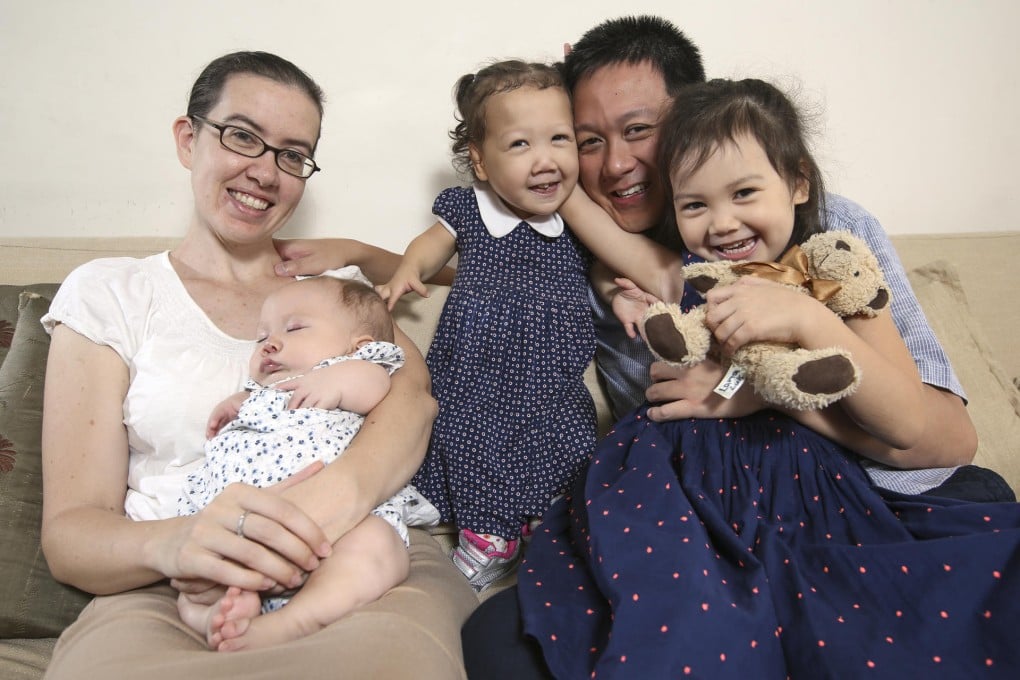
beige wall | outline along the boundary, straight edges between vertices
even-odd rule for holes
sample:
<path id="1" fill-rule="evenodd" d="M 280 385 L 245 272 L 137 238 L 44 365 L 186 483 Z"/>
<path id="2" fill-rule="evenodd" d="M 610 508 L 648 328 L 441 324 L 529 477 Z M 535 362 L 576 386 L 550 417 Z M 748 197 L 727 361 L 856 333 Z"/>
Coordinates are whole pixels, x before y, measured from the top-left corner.
<path id="1" fill-rule="evenodd" d="M 351 235 L 400 251 L 430 220 L 431 201 L 439 189 L 456 181 L 448 161 L 446 131 L 452 123 L 451 86 L 457 77 L 491 58 L 516 56 L 549 61 L 561 56 L 561 46 L 597 22 L 625 11 L 658 13 L 676 22 L 700 45 L 710 76 L 762 76 L 797 88 L 819 116 L 818 151 L 831 188 L 864 204 L 894 233 L 1020 229 L 1020 193 L 1016 182 L 1020 143 L 1016 114 L 1020 106 L 1020 56 L 1015 35 L 1020 5 L 1013 0 L 922 0 L 823 2 L 730 0 L 726 2 L 569 0 L 513 0 L 497 11 L 493 2 L 259 0 L 212 2 L 205 0 L 0 0 L 0 236 L 179 236 L 187 223 L 190 200 L 188 180 L 171 147 L 170 122 L 183 111 L 191 82 L 205 62 L 234 49 L 266 49 L 292 59 L 312 74 L 330 96 L 317 162 L 326 170 L 310 181 L 304 203 L 287 230 L 288 235 Z"/>

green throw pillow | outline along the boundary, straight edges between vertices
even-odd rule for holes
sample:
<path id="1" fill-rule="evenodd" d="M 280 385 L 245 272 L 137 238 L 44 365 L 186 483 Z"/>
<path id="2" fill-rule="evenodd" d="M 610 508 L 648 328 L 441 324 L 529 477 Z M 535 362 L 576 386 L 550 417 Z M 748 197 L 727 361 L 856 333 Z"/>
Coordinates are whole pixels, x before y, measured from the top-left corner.
<path id="1" fill-rule="evenodd" d="M 49 298 L 27 291 L 20 295 L 18 314 L 7 353 L 0 367 L 0 547 L 0 638 L 55 637 L 74 620 L 90 598 L 88 594 L 53 580 L 40 547 L 40 529 L 42 502 L 41 429 L 44 378 L 49 339 L 39 321 L 48 308 Z"/>

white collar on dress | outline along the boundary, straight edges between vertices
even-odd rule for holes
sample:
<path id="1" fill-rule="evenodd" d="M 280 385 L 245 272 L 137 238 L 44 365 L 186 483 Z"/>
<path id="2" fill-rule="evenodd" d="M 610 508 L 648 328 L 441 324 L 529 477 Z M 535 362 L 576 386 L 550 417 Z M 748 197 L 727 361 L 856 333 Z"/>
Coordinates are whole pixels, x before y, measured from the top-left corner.
<path id="1" fill-rule="evenodd" d="M 475 183 L 473 187 L 482 220 L 489 234 L 495 238 L 500 238 L 510 233 L 519 225 L 524 222 L 541 235 L 552 238 L 558 237 L 563 233 L 564 225 L 562 219 L 557 212 L 544 216 L 536 215 L 523 220 L 510 211 L 502 200 L 487 184 Z"/>

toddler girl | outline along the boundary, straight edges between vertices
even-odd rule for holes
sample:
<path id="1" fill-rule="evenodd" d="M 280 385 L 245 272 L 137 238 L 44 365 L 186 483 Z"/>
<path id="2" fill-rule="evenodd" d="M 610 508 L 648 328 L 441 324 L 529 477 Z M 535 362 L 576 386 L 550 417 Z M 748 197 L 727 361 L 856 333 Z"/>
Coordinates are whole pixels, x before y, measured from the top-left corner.
<path id="1" fill-rule="evenodd" d="M 553 497 L 563 492 L 589 457 L 595 442 L 595 410 L 582 376 L 594 353 L 594 332 L 586 297 L 588 260 L 556 211 L 576 185 L 578 166 L 570 101 L 555 67 L 504 60 L 460 79 L 455 90 L 460 122 L 451 133 L 456 164 L 474 175 L 474 186 L 445 189 L 432 207 L 439 221 L 410 244 L 393 278 L 379 290 L 392 304 L 407 291 L 427 292 L 422 283 L 458 254 L 455 279 L 427 357 L 439 410 L 427 456 L 413 483 L 461 533 L 451 558 L 478 591 L 513 569 L 520 555 L 522 528 L 545 511 Z"/>

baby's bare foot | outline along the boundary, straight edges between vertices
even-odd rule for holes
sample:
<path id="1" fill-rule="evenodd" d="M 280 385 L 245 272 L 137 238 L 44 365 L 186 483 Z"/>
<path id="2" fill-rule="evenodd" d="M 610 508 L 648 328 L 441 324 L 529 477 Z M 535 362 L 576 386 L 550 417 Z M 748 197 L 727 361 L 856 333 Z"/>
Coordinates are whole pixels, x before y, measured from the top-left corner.
<path id="1" fill-rule="evenodd" d="M 216 649 L 222 652 L 236 651 L 268 647 L 304 637 L 320 630 L 326 625 L 307 612 L 301 612 L 301 607 L 293 608 L 293 602 L 282 609 L 254 618 L 247 619 L 245 629 L 236 636 L 223 640 Z"/>
<path id="2" fill-rule="evenodd" d="M 224 642 L 244 635 L 250 625 L 252 620 L 261 614 L 261 599 L 258 593 L 253 591 L 244 591 L 235 587 L 230 587 L 215 607 L 215 610 L 210 618 L 207 633 L 207 641 L 211 649 L 219 649 Z"/>

